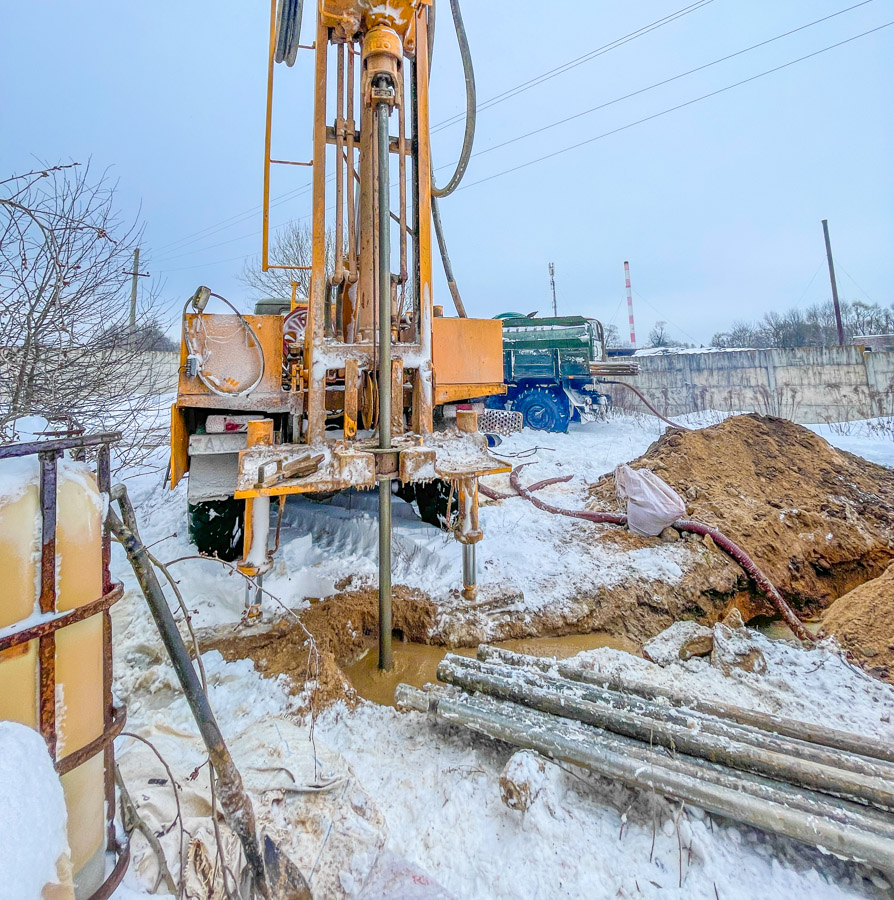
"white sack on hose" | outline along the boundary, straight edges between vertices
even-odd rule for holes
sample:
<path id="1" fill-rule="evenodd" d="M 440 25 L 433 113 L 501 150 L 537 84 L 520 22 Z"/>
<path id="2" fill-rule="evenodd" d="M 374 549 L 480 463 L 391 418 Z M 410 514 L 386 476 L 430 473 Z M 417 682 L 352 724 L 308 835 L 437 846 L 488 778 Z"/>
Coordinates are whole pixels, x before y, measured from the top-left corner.
<path id="1" fill-rule="evenodd" d="M 686 508 L 683 500 L 670 486 L 659 477 L 647 469 L 635 470 L 625 464 L 617 466 L 615 473 L 616 494 L 619 500 L 627 500 L 628 527 L 631 532 L 643 536 L 657 536 L 677 519 L 685 515 Z"/>

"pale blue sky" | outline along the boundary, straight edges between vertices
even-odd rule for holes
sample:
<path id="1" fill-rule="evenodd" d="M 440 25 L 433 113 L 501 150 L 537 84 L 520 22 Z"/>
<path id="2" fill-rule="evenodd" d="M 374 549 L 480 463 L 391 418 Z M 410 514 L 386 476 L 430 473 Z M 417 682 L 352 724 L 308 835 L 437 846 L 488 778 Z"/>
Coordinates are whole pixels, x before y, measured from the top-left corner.
<path id="1" fill-rule="evenodd" d="M 680 339 L 703 343 L 733 320 L 829 297 L 820 219 L 829 218 L 842 297 L 894 302 L 894 26 L 740 87 L 479 185 L 481 179 L 644 118 L 894 20 L 894 0 L 874 1 L 748 54 L 473 159 L 464 188 L 442 204 L 451 253 L 467 308 L 475 315 L 549 308 L 548 262 L 555 262 L 560 312 L 594 315 L 625 328 L 623 260 L 631 260 L 639 339 L 661 318 Z M 246 307 L 245 290 L 237 279 L 245 258 L 258 254 L 268 3 L 262 2 L 59 0 L 2 1 L 0 56 L 0 173 L 30 169 L 33 156 L 49 161 L 92 158 L 120 179 L 120 203 L 131 213 L 141 208 L 146 225 L 145 263 L 172 310 L 202 282 Z M 853 5 L 853 0 L 714 0 L 699 10 L 479 114 L 478 151 L 657 82 Z M 481 102 L 684 7 L 687 0 L 646 0 L 629 4 L 465 0 L 464 10 Z M 277 72 L 281 114 L 273 154 L 307 159 L 312 86 L 309 59 Z M 434 123 L 463 111 L 464 95 L 447 2 L 441 0 L 432 102 Z M 460 124 L 436 134 L 434 152 L 439 164 L 453 163 L 461 142 Z M 274 207 L 273 224 L 307 215 L 310 195 L 302 193 Z M 306 183 L 307 173 L 280 174 L 274 197 Z M 435 301 L 450 304 L 439 274 Z"/>

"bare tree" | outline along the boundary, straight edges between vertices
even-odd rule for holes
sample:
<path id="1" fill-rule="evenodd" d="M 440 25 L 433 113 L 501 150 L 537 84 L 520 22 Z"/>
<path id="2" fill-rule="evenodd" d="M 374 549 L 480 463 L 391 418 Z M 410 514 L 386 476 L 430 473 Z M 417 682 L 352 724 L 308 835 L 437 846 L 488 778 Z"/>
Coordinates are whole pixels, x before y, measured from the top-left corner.
<path id="1" fill-rule="evenodd" d="M 297 283 L 297 297 L 305 299 L 309 296 L 311 271 L 307 270 L 294 270 L 271 269 L 266 272 L 261 270 L 261 258 L 257 257 L 245 263 L 240 279 L 252 292 L 255 299 L 269 298 L 290 299 L 292 295 L 292 281 Z M 274 232 L 269 255 L 269 263 L 277 265 L 310 266 L 312 259 L 312 228 L 293 220 Z M 326 267 L 328 278 L 334 267 L 334 239 L 331 231 L 326 232 Z"/>
<path id="2" fill-rule="evenodd" d="M 681 347 L 686 346 L 681 342 L 672 338 L 668 330 L 668 323 L 664 321 L 657 321 L 649 333 L 647 339 L 647 346 L 651 348 L 670 347 Z"/>
<path id="3" fill-rule="evenodd" d="M 137 223 L 123 223 L 115 208 L 115 185 L 104 175 L 94 176 L 89 165 L 71 163 L 0 179 L 0 440 L 16 440 L 16 420 L 25 415 L 39 415 L 54 423 L 91 430 L 122 431 L 125 439 L 120 447 L 119 462 L 139 460 L 150 447 L 144 436 L 158 410 L 159 370 L 148 350 L 158 346 L 159 328 L 144 312 L 133 329 L 129 326 L 129 272 L 133 250 L 142 234 Z"/>

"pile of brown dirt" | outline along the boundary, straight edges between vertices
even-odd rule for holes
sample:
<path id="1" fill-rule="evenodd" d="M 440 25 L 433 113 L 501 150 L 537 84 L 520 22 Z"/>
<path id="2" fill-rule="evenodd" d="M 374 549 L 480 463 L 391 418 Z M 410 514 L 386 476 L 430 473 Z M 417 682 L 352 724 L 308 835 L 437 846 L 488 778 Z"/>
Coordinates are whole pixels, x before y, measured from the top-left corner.
<path id="1" fill-rule="evenodd" d="M 652 445 L 644 455 L 630 465 L 634 468 L 649 468 L 676 489 L 687 503 L 689 515 L 715 526 L 746 550 L 801 615 L 813 615 L 847 592 L 882 573 L 894 557 L 894 472 L 835 448 L 809 430 L 786 420 L 752 414 L 730 418 L 718 425 L 697 431 L 670 430 Z M 613 476 L 606 476 L 590 488 L 594 508 L 618 509 Z M 742 610 L 746 618 L 773 613 L 768 604 L 754 594 L 752 603 Z"/>
<path id="2" fill-rule="evenodd" d="M 294 619 L 286 618 L 268 626 L 236 630 L 207 629 L 198 634 L 201 651 L 217 650 L 229 661 L 246 658 L 253 660 L 259 673 L 266 677 L 289 676 L 294 694 L 301 694 L 307 682 L 315 682 L 312 697 L 308 693 L 307 700 L 319 708 L 338 700 L 356 702 L 356 694 L 340 667 L 355 658 L 378 632 L 378 592 L 374 587 L 337 594 L 298 613 L 301 623 L 314 636 L 318 652 L 312 656 L 305 632 Z M 393 628 L 406 639 L 422 643 L 428 642 L 437 609 L 423 593 L 401 586 L 394 586 L 392 608 Z"/>
<path id="3" fill-rule="evenodd" d="M 865 667 L 871 674 L 894 683 L 894 566 L 890 566 L 880 577 L 864 584 L 836 600 L 822 616 L 821 634 L 834 636 L 852 659 Z"/>

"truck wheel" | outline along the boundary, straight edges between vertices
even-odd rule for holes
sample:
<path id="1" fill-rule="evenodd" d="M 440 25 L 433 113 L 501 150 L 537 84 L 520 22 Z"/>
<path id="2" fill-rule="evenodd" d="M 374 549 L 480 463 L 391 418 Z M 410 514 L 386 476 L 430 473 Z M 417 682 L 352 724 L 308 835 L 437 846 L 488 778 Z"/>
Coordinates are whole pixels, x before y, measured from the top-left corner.
<path id="1" fill-rule="evenodd" d="M 215 557 L 231 563 L 242 556 L 245 501 L 229 498 L 224 500 L 202 502 L 189 505 L 189 536 L 200 554 Z"/>
<path id="2" fill-rule="evenodd" d="M 570 419 L 570 409 L 566 398 L 552 391 L 542 388 L 530 388 L 523 392 L 514 405 L 514 410 L 523 414 L 525 426 L 534 429 L 555 432 L 566 432 Z"/>

